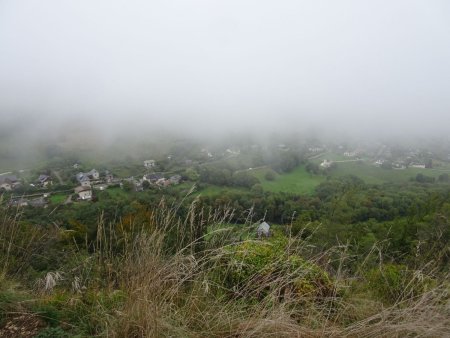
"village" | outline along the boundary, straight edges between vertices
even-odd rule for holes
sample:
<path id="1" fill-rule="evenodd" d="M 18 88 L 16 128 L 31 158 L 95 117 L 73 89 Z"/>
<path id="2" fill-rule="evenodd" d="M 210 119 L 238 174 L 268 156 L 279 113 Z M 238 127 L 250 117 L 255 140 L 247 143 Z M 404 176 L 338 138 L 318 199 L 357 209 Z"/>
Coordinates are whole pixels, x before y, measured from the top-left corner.
<path id="1" fill-rule="evenodd" d="M 177 174 L 173 174 L 166 177 L 164 173 L 154 171 L 156 168 L 156 160 L 145 160 L 143 163 L 144 174 L 140 177 L 116 178 L 108 169 L 101 172 L 93 168 L 88 171 L 79 171 L 68 184 L 53 184 L 57 181 L 62 179 L 51 173 L 41 174 L 34 180 L 30 182 L 25 182 L 15 174 L 7 173 L 0 176 L 0 192 L 11 193 L 8 203 L 12 206 L 25 207 L 25 206 L 40 207 L 47 207 L 49 196 L 59 193 L 66 193 L 67 197 L 63 204 L 84 201 L 91 201 L 94 197 L 96 191 L 103 191 L 112 187 L 119 187 L 122 189 L 129 189 L 138 192 L 144 190 L 144 187 L 150 187 L 162 189 L 171 185 L 176 185 L 180 183 L 182 179 L 181 175 Z M 72 169 L 78 170 L 83 167 L 78 163 L 73 163 Z M 57 189 L 63 186 L 65 189 L 61 190 Z M 59 177 L 59 172 L 55 172 Z M 67 190 L 68 186 L 73 186 Z"/>
<path id="2" fill-rule="evenodd" d="M 450 154 L 437 154 L 421 149 L 405 149 L 399 150 L 384 144 L 355 145 L 325 144 L 316 141 L 302 144 L 301 146 L 285 143 L 276 143 L 268 148 L 255 143 L 250 143 L 238 146 L 229 145 L 225 147 L 212 149 L 202 146 L 188 150 L 187 146 L 179 152 L 162 155 L 157 159 L 148 159 L 134 160 L 132 164 L 128 162 L 116 162 L 112 165 L 96 163 L 102 169 L 97 169 L 79 161 L 56 167 L 49 166 L 41 170 L 20 170 L 0 174 L 0 192 L 4 193 L 3 202 L 15 207 L 47 207 L 51 200 L 64 204 L 79 203 L 96 200 L 100 192 L 110 189 L 120 189 L 125 192 L 141 192 L 145 190 L 153 190 L 164 194 L 164 190 L 184 182 L 194 184 L 199 181 L 199 172 L 204 169 L 223 166 L 230 167 L 230 162 L 234 166 L 232 174 L 243 173 L 257 177 L 261 180 L 261 172 L 272 167 L 278 167 L 274 161 L 292 163 L 291 157 L 299 159 L 290 170 L 302 163 L 311 164 L 305 166 L 309 174 L 328 175 L 338 166 L 364 163 L 367 168 L 371 167 L 389 170 L 403 170 L 406 174 L 408 168 L 432 170 L 446 170 L 450 159 Z M 208 176 L 206 182 L 216 184 L 212 177 L 218 173 L 214 172 L 203 176 Z M 312 164 L 321 170 L 309 170 Z M 283 173 L 279 171 L 278 176 L 283 178 Z M 274 184 L 263 179 L 267 184 Z M 271 158 L 263 154 L 271 154 Z"/>

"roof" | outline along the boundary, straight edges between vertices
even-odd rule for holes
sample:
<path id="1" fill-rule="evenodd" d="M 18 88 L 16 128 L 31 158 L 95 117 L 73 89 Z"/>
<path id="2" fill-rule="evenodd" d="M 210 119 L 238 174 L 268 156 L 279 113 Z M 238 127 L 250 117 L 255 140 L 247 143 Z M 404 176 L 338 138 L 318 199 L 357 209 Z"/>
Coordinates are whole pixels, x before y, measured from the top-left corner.
<path id="1" fill-rule="evenodd" d="M 91 191 L 91 188 L 89 187 L 84 186 L 81 186 L 77 187 L 74 189 L 75 193 L 79 193 L 85 191 Z"/>
<path id="2" fill-rule="evenodd" d="M 17 176 L 13 175 L 3 175 L 1 176 L 0 177 L 0 183 L 6 182 L 11 183 L 17 182 L 18 180 Z"/>
<path id="3" fill-rule="evenodd" d="M 158 180 L 164 177 L 160 174 L 152 173 L 154 174 L 151 174 L 145 175 L 145 179 L 150 180 Z"/>
<path id="4" fill-rule="evenodd" d="M 50 178 L 50 177 L 49 175 L 41 174 L 38 179 L 40 182 L 44 182 Z"/>

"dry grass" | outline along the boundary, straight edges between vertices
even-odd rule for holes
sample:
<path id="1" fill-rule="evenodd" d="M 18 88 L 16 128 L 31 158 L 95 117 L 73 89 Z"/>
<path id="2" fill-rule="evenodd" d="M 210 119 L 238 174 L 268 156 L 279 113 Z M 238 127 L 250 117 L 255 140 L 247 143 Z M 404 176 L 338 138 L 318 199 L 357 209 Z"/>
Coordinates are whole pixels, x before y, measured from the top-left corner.
<path id="1" fill-rule="evenodd" d="M 258 287 L 249 291 L 257 294 L 262 290 L 270 290 L 269 294 L 255 302 L 239 297 L 243 290 L 227 290 L 214 273 L 219 269 L 226 272 L 227 266 L 222 266 L 224 256 L 229 254 L 226 232 L 217 231 L 214 246 L 201 242 L 204 238 L 199 236 L 206 225 L 226 223 L 233 212 L 226 208 L 220 212 L 207 212 L 198 208 L 194 201 L 185 220 L 176 218 L 176 207 L 169 207 L 161 204 L 159 209 L 151 215 L 151 220 L 142 229 L 136 224 L 132 225 L 134 235 L 124 239 L 125 245 L 120 257 L 112 253 L 103 255 L 103 263 L 116 266 L 114 277 L 121 289 L 126 290 L 127 296 L 122 308 L 107 321 L 107 336 L 114 337 L 410 337 L 450 337 L 450 314 L 448 302 L 448 285 L 441 284 L 415 297 L 408 295 L 387 307 L 367 294 L 360 299 L 346 292 L 355 276 L 347 276 L 342 265 L 346 257 L 345 248 L 307 257 L 311 263 L 319 264 L 333 274 L 331 294 L 297 297 L 287 292 L 286 286 L 292 284 L 293 275 L 283 274 L 265 280 L 253 275 L 242 289 L 259 282 Z M 287 249 L 308 256 L 309 250 L 308 243 L 297 238 L 291 238 Z M 340 264 L 337 269 L 323 263 L 325 257 L 330 257 L 338 251 Z M 168 234 L 176 234 L 176 252 L 170 254 L 166 246 Z M 112 247 L 105 236 L 98 236 L 104 241 L 97 246 L 105 252 Z"/>
<path id="2" fill-rule="evenodd" d="M 261 278 L 261 274 L 252 275 L 238 288 L 226 286 L 230 249 L 234 244 L 228 232 L 220 226 L 228 223 L 234 212 L 228 208 L 217 210 L 204 210 L 194 201 L 183 220 L 176 216 L 181 204 L 168 206 L 162 200 L 160 205 L 144 216 L 125 220 L 117 224 L 106 224 L 100 216 L 93 258 L 87 270 L 67 284 L 72 298 L 67 304 L 82 302 L 85 293 L 102 291 L 111 294 L 120 289 L 125 295 L 124 300 L 109 308 L 102 307 L 100 302 L 95 303 L 86 317 L 99 323 L 96 335 L 110 337 L 358 337 L 450 337 L 450 319 L 449 286 L 444 281 L 415 296 L 405 291 L 404 296 L 389 306 L 370 296 L 368 289 L 352 289 L 354 284 L 364 284 L 364 275 L 348 275 L 345 268 L 346 247 L 333 248 L 326 252 L 314 254 L 307 241 L 289 237 L 285 255 L 296 254 L 327 271 L 332 278 L 327 292 L 300 295 L 293 293 L 290 287 L 301 271 L 274 274 L 267 278 Z M 0 233 L 3 275 L 20 270 L 20 264 L 33 254 L 33 244 L 41 234 L 37 233 L 26 239 L 19 238 L 19 221 L 14 218 L 3 218 Z M 47 290 L 45 297 L 55 289 L 55 275 L 48 274 L 42 285 Z M 84 282 L 96 274 L 101 276 L 98 283 Z M 206 241 L 204 235 L 207 225 L 213 232 Z M 246 233 L 252 222 L 249 214 L 247 227 L 241 230 Z M 281 255 L 280 261 L 272 262 L 277 267 L 285 256 Z M 18 266 L 12 268 L 13 257 Z"/>

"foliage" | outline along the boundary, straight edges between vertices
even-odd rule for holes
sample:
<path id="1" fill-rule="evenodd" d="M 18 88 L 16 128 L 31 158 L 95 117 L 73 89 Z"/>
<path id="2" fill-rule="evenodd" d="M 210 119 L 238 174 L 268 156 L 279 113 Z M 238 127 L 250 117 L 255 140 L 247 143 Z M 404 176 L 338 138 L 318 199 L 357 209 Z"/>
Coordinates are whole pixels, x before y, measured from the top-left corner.
<path id="1" fill-rule="evenodd" d="M 425 292 L 427 288 L 430 288 L 432 284 L 432 280 L 424 275 L 423 272 L 410 270 L 407 266 L 396 264 L 383 264 L 377 268 L 370 270 L 367 274 L 368 285 L 372 293 L 378 298 L 392 304 L 412 297 L 416 297 Z"/>
<path id="2" fill-rule="evenodd" d="M 298 297 L 314 297 L 326 295 L 332 293 L 332 283 L 327 273 L 314 264 L 305 260 L 295 253 L 289 253 L 287 247 L 288 243 L 284 237 L 270 241 L 246 241 L 230 248 L 228 254 L 224 256 L 226 276 L 226 286 L 236 294 L 246 297 L 254 297 L 259 298 L 264 297 L 274 291 L 273 287 L 277 288 L 283 284 L 283 293 L 289 292 Z M 285 281 L 285 276 L 289 276 L 289 280 Z"/>

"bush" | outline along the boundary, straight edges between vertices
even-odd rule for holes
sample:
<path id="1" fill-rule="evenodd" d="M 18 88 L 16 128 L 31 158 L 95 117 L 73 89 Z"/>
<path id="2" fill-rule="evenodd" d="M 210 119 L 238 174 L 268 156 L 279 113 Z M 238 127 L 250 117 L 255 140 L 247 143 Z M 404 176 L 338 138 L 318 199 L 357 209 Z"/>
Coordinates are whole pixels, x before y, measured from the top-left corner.
<path id="1" fill-rule="evenodd" d="M 227 272 L 225 279 L 227 288 L 234 290 L 238 294 L 250 299 L 255 298 L 260 299 L 270 294 L 283 295 L 288 292 L 296 297 L 318 297 L 328 295 L 332 292 L 333 287 L 328 274 L 315 264 L 306 260 L 294 253 L 286 253 L 287 241 L 283 239 L 276 239 L 272 241 L 246 241 L 230 249 L 226 258 L 227 269 L 221 270 Z"/>
<path id="2" fill-rule="evenodd" d="M 378 298 L 388 303 L 395 303 L 408 298 L 416 296 L 422 293 L 430 286 L 432 281 L 428 277 L 424 277 L 420 271 L 415 271 L 408 269 L 406 265 L 392 264 L 385 264 L 368 272 L 367 276 L 368 284 L 373 294 Z"/>
<path id="3" fill-rule="evenodd" d="M 270 181 L 274 181 L 276 177 L 276 173 L 272 170 L 270 170 L 266 172 L 265 176 L 264 176 L 266 180 Z"/>

